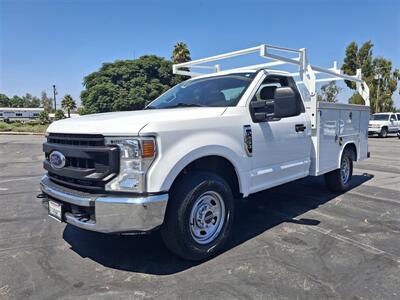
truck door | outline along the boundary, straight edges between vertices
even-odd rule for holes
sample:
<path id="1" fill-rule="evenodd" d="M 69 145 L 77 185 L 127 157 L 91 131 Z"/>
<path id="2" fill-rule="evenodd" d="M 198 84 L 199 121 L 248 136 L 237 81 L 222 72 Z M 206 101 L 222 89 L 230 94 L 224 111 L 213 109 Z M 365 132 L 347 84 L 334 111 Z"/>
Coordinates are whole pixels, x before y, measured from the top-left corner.
<path id="1" fill-rule="evenodd" d="M 400 114 L 396 114 L 397 118 L 397 130 L 400 130 Z"/>
<path id="2" fill-rule="evenodd" d="M 397 119 L 395 114 L 391 114 L 389 118 L 389 126 L 388 131 L 391 132 L 396 132 L 398 127 L 398 124 Z"/>
<path id="3" fill-rule="evenodd" d="M 303 111 L 300 115 L 257 123 L 252 122 L 253 136 L 253 146 L 252 169 L 251 175 L 252 179 L 252 192 L 258 191 L 303 177 L 308 175 L 310 163 L 311 139 L 311 123 L 306 115 L 302 101 L 299 94 L 299 101 Z M 289 86 L 298 90 L 292 78 L 284 76 L 268 75 L 258 89 L 252 101 L 269 100 L 273 99 L 275 88 L 283 86 Z"/>

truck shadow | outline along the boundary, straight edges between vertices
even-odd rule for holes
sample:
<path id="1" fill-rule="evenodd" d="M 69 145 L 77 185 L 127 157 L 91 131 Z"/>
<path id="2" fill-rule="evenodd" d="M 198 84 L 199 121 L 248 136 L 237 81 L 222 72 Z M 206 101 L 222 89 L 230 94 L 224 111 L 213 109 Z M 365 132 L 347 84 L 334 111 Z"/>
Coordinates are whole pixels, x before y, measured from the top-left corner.
<path id="1" fill-rule="evenodd" d="M 267 230 L 284 222 L 288 222 L 312 226 L 318 225 L 320 220 L 308 219 L 297 219 L 297 217 L 335 198 L 339 195 L 331 192 L 326 189 L 322 178 L 316 177 L 309 177 L 304 179 L 293 182 L 268 190 L 253 195 L 247 199 L 238 201 L 232 238 L 225 249 L 225 252 L 261 234 Z M 72 250 L 81 256 L 88 258 L 106 267 L 127 271 L 157 275 L 168 275 L 183 271 L 202 263 L 186 261 L 172 254 L 164 245 L 158 231 L 145 235 L 109 235 L 82 230 L 67 224 L 63 234 L 64 240 L 70 244 Z M 352 189 L 373 178 L 370 174 L 353 175 Z"/>

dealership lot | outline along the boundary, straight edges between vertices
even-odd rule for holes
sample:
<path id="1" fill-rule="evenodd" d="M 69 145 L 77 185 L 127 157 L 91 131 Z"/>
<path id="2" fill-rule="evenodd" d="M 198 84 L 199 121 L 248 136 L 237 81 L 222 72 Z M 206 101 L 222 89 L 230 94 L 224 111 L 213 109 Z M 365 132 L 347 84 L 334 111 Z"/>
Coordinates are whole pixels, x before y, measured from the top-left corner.
<path id="1" fill-rule="evenodd" d="M 0 136 L 0 299 L 53 299 L 58 298 L 101 299 L 118 298 L 122 299 L 163 298 L 291 298 L 345 298 L 361 299 L 384 298 L 400 298 L 400 140 L 393 136 L 387 139 L 369 138 L 370 159 L 356 164 L 353 189 L 345 194 L 339 195 L 326 191 L 322 178 L 309 178 L 291 183 L 254 195 L 247 201 L 240 201 L 236 213 L 233 238 L 227 250 L 211 260 L 201 263 L 193 263 L 181 260 L 168 252 L 157 233 L 143 236 L 118 236 L 87 232 L 49 219 L 36 196 L 40 192 L 38 183 L 43 172 L 41 162 L 43 158 L 41 144 L 45 138 L 38 136 Z"/>

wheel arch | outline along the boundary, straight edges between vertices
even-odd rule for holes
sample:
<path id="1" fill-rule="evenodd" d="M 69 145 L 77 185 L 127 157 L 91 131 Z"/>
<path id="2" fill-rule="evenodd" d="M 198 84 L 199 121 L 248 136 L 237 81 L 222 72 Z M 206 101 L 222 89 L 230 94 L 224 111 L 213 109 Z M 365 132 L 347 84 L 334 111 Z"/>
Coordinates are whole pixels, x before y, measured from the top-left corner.
<path id="1" fill-rule="evenodd" d="M 349 141 L 345 143 L 342 148 L 340 154 L 338 158 L 338 162 L 337 167 L 340 168 L 341 164 L 341 162 L 342 156 L 346 149 L 350 149 L 353 153 L 353 161 L 357 161 L 358 159 L 358 150 L 355 142 L 353 141 Z"/>
<path id="2" fill-rule="evenodd" d="M 202 171 L 214 173 L 220 176 L 225 179 L 230 186 L 235 197 L 239 197 L 243 194 L 242 184 L 240 178 L 240 173 L 237 168 L 231 160 L 219 154 L 212 154 L 208 155 L 202 156 L 194 159 L 188 163 L 183 167 L 181 167 L 178 173 L 173 180 L 170 189 L 173 189 L 175 184 L 184 176 L 189 173 L 195 171 Z"/>

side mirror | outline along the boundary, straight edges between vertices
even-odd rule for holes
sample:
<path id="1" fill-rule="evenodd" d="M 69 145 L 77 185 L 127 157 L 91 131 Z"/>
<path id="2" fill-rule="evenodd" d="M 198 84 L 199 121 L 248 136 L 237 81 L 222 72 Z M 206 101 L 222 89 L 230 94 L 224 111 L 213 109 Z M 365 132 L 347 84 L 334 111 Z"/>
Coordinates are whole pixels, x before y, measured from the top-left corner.
<path id="1" fill-rule="evenodd" d="M 300 114 L 300 106 L 298 102 L 298 98 L 294 90 L 290 87 L 280 87 L 276 89 L 274 96 L 274 118 L 280 118 L 291 117 Z"/>
<path id="2" fill-rule="evenodd" d="M 278 87 L 275 91 L 273 100 L 252 101 L 250 104 L 250 109 L 253 122 L 264 122 L 270 119 L 277 118 L 282 118 L 294 116 L 300 114 L 300 107 L 297 101 L 297 95 L 291 87 Z"/>

